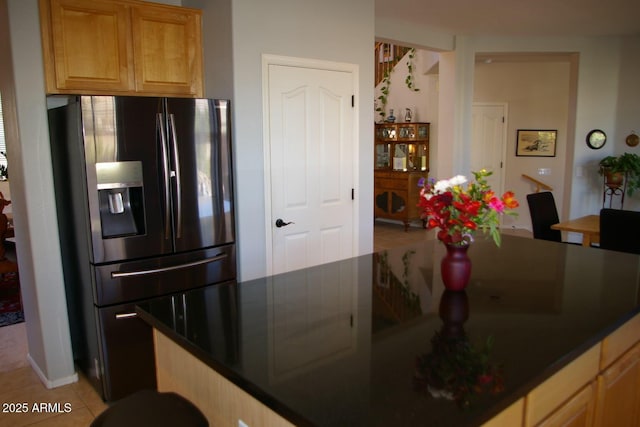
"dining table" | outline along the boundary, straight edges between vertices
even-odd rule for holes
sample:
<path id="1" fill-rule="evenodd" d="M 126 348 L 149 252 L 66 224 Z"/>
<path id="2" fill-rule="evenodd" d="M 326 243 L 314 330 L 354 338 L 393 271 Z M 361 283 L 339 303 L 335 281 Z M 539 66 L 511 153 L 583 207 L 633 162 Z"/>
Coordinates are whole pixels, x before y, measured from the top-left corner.
<path id="1" fill-rule="evenodd" d="M 592 243 L 599 243 L 600 237 L 600 215 L 587 215 L 581 217 L 560 222 L 551 226 L 552 229 L 563 231 L 581 233 L 582 235 L 582 245 L 588 247 L 592 245 Z"/>

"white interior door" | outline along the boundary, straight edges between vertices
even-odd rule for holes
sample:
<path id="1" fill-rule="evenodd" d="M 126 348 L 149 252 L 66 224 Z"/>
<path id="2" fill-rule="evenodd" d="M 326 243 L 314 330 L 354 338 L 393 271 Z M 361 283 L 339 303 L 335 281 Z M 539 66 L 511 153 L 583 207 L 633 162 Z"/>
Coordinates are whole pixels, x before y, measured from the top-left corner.
<path id="1" fill-rule="evenodd" d="M 506 104 L 482 103 L 474 103 L 472 116 L 473 122 L 471 152 L 471 171 L 477 171 L 483 169 L 491 170 L 494 174 L 487 180 L 496 193 L 502 194 L 504 186 L 504 168 L 506 144 L 506 126 L 507 108 Z M 474 178 L 471 175 L 469 179 Z"/>
<path id="2" fill-rule="evenodd" d="M 271 273 L 275 274 L 350 257 L 354 255 L 354 203 L 352 199 L 354 184 L 354 111 L 352 100 L 354 93 L 354 72 L 276 64 L 268 64 L 266 68 L 268 131 L 268 154 L 270 161 L 270 222 L 268 226 L 271 237 Z M 280 227 L 276 225 L 278 219 L 290 224 Z"/>

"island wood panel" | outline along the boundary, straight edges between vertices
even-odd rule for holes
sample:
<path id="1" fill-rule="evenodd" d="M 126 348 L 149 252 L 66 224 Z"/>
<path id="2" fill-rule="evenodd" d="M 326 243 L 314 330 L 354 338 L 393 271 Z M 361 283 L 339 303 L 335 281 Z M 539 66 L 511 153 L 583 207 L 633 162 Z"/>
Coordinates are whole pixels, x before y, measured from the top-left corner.
<path id="1" fill-rule="evenodd" d="M 595 426 L 600 427 L 635 427 L 640 426 L 640 342 L 598 376 L 598 395 L 596 407 Z"/>
<path id="2" fill-rule="evenodd" d="M 211 426 L 237 426 L 239 418 L 249 426 L 274 427 L 293 427 L 294 425 L 241 389 L 175 343 L 163 334 L 154 329 L 154 337 L 158 390 L 162 392 L 170 391 L 178 393 L 189 400 L 200 409 L 208 420 Z"/>
<path id="3" fill-rule="evenodd" d="M 617 329 L 602 341 L 602 352 L 600 364 L 600 370 L 603 370 L 624 354 L 634 344 L 640 340 L 640 314 L 637 314 L 630 320 Z"/>
<path id="4" fill-rule="evenodd" d="M 494 427 L 517 426 L 521 426 L 523 421 L 524 411 L 524 398 L 521 398 L 512 404 L 506 409 L 482 425 L 482 427 Z"/>
<path id="5" fill-rule="evenodd" d="M 592 382 L 582 389 L 566 403 L 537 425 L 537 427 L 588 427 L 593 425 L 596 387 L 594 382 Z"/>
<path id="6" fill-rule="evenodd" d="M 535 426 L 558 409 L 581 389 L 595 378 L 599 371 L 601 344 L 599 343 L 580 356 L 574 361 L 560 370 L 529 393 L 526 398 L 525 427 Z"/>

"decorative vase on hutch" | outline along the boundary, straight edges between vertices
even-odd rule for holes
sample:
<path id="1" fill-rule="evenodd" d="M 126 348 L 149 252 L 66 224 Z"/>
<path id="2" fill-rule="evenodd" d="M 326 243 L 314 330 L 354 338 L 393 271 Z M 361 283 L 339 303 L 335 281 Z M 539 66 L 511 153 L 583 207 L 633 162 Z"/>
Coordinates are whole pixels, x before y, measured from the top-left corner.
<path id="1" fill-rule="evenodd" d="M 441 262 L 441 273 L 443 282 L 446 289 L 453 291 L 460 291 L 465 289 L 469 282 L 471 271 L 471 261 L 467 253 L 470 245 L 459 245 L 444 243 L 447 251 Z"/>

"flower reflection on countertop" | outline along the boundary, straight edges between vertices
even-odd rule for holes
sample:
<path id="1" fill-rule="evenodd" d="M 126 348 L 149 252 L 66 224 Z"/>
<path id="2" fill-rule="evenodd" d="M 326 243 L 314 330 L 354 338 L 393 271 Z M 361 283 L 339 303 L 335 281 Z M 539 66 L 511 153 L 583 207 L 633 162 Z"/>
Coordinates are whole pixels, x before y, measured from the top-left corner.
<path id="1" fill-rule="evenodd" d="M 461 409 L 469 409 L 474 396 L 485 392 L 498 393 L 504 390 L 504 383 L 502 367 L 495 363 L 490 363 L 490 354 L 493 343 L 493 337 L 488 337 L 483 345 L 474 346 L 464 328 L 464 323 L 468 318 L 469 309 L 466 292 L 445 291 L 440 300 L 439 313 L 443 323 L 442 328 L 435 332 L 431 340 L 431 352 L 422 354 L 417 357 L 414 378 L 414 386 L 417 391 L 428 391 L 433 398 L 442 398 L 455 401 Z"/>
<path id="2" fill-rule="evenodd" d="M 474 232 L 479 229 L 491 236 L 496 244 L 500 247 L 501 239 L 499 228 L 501 214 L 516 215 L 512 209 L 518 208 L 519 204 L 513 192 L 507 191 L 499 198 L 488 184 L 487 179 L 493 173 L 484 169 L 473 173 L 476 181 L 471 182 L 464 188 L 467 178 L 461 175 L 456 176 L 448 180 L 437 181 L 421 179 L 418 184 L 421 188 L 418 207 L 422 209 L 421 217 L 428 229 L 439 228 L 437 235 L 438 239 L 446 244 L 467 245 L 472 241 Z"/>

